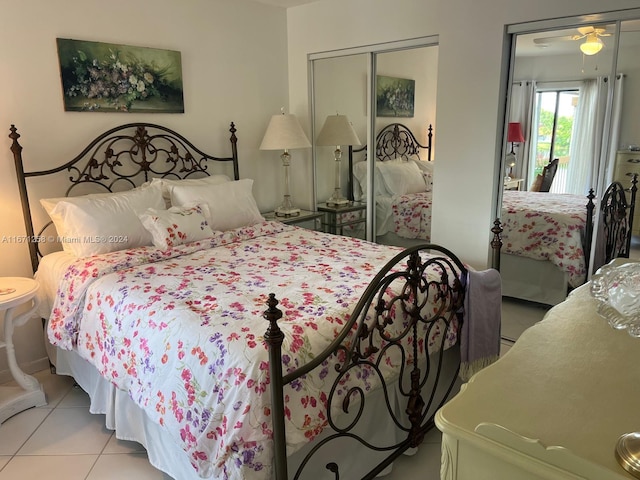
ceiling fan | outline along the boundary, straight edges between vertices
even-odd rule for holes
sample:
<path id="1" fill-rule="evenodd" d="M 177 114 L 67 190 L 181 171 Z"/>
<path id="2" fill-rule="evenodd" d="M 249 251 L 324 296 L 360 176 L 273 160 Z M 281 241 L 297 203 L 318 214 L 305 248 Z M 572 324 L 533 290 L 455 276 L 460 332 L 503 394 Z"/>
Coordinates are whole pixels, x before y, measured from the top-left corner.
<path id="1" fill-rule="evenodd" d="M 534 44 L 541 46 L 546 46 L 550 43 L 562 41 L 575 41 L 585 39 L 583 43 L 580 44 L 580 50 L 586 55 L 594 55 L 600 51 L 604 46 L 604 43 L 600 37 L 607 37 L 611 35 L 604 26 L 586 26 L 586 27 L 577 27 L 578 34 L 557 36 L 536 38 L 533 40 Z"/>

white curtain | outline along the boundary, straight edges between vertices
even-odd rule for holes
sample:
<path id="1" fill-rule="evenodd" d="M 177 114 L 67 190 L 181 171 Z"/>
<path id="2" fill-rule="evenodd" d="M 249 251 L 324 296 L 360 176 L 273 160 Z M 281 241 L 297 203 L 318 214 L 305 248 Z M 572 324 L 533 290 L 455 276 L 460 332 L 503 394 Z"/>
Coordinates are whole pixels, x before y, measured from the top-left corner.
<path id="1" fill-rule="evenodd" d="M 606 186 L 613 180 L 613 171 L 615 167 L 616 156 L 617 152 L 620 148 L 620 131 L 621 115 L 623 96 L 624 74 L 617 74 L 614 83 L 614 97 L 611 110 L 611 124 L 608 144 L 605 144 L 606 152 L 603 156 L 605 163 L 604 174 L 597 178 L 602 178 L 600 191 L 604 192 L 604 186 Z"/>
<path id="2" fill-rule="evenodd" d="M 584 195 L 592 188 L 597 188 L 596 182 L 600 166 L 600 153 L 602 146 L 602 137 L 597 133 L 602 131 L 605 112 L 603 106 L 607 96 L 607 82 L 605 77 L 585 80 L 581 82 L 579 94 L 579 102 L 574 120 L 570 151 L 570 158 L 565 189 L 565 193 Z"/>
<path id="3" fill-rule="evenodd" d="M 601 152 L 600 157 L 604 160 L 599 163 L 597 170 L 594 170 L 598 184 L 594 186 L 596 191 L 597 199 L 601 197 L 606 187 L 612 180 L 616 157 L 616 153 L 619 147 L 620 127 L 621 112 L 623 97 L 624 74 L 618 74 L 615 79 L 613 85 L 609 85 L 609 95 L 613 96 L 610 103 L 611 107 L 607 113 L 610 117 L 608 136 L 606 138 L 607 132 L 602 133 L 605 137 L 601 147 Z M 599 257 L 601 250 L 603 240 L 601 234 L 600 215 L 595 215 L 594 230 L 594 241 L 592 242 L 590 256 L 590 264 L 588 270 L 588 279 L 590 279 L 592 273 L 601 261 Z"/>
<path id="4" fill-rule="evenodd" d="M 533 111 L 535 102 L 536 81 L 531 80 L 515 82 L 512 87 L 509 122 L 520 122 L 525 140 L 523 144 L 519 145 L 516 154 L 516 165 L 513 171 L 513 176 L 517 178 L 525 178 L 525 186 L 532 182 L 526 177 L 528 169 L 531 148 Z"/>

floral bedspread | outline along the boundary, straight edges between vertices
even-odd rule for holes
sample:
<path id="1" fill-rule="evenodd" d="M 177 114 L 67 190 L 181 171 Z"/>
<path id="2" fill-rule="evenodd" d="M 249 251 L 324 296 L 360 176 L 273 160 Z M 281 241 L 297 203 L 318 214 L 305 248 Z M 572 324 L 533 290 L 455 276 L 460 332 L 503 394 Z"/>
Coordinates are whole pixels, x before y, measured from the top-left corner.
<path id="1" fill-rule="evenodd" d="M 568 194 L 556 194 L 544 192 L 512 191 L 505 191 L 503 195 L 501 222 L 504 230 L 502 234 L 503 252 L 539 260 L 549 260 L 568 275 L 568 282 L 574 288 L 584 283 L 587 269 L 583 246 L 583 239 L 586 220 L 586 207 L 588 200 L 585 196 Z"/>
<path id="2" fill-rule="evenodd" d="M 422 192 L 395 196 L 392 205 L 392 212 L 394 223 L 394 232 L 398 235 L 405 238 L 422 239 L 426 242 L 430 241 L 430 232 L 432 209 L 432 192 Z"/>
<path id="3" fill-rule="evenodd" d="M 278 323 L 285 334 L 283 368 L 289 372 L 308 361 L 328 345 L 342 327 L 351 310 L 374 275 L 399 250 L 346 237 L 324 234 L 271 221 L 222 233 L 208 239 L 163 250 L 147 247 L 79 259 L 69 268 L 60 286 L 49 324 L 49 339 L 65 350 L 73 348 L 98 369 L 103 376 L 125 392 L 187 453 L 196 472 L 203 478 L 234 479 L 271 479 L 272 435 L 267 348 L 262 339 L 268 323 L 262 318 L 269 292 L 276 293 L 285 317 Z M 331 359 L 317 369 L 285 387 L 285 418 L 289 453 L 318 435 L 326 424 L 327 389 L 336 373 Z M 428 347 L 441 341 L 441 333 L 435 328 Z M 366 378 L 358 378 L 365 390 L 375 387 Z M 448 346 L 456 339 L 446 338 Z"/>

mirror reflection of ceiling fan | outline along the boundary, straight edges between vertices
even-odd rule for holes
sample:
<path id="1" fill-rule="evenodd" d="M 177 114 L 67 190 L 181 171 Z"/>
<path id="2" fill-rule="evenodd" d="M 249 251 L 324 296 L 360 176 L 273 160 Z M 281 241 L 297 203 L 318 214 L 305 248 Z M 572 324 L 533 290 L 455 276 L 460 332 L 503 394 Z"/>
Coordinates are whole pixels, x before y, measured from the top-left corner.
<path id="1" fill-rule="evenodd" d="M 580 50 L 586 55 L 595 55 L 604 47 L 604 43 L 601 38 L 611 36 L 612 33 L 607 30 L 607 26 L 587 26 L 577 28 L 577 34 L 536 38 L 533 40 L 534 44 L 541 46 L 547 46 L 551 43 L 558 42 L 585 40 L 580 44 Z"/>

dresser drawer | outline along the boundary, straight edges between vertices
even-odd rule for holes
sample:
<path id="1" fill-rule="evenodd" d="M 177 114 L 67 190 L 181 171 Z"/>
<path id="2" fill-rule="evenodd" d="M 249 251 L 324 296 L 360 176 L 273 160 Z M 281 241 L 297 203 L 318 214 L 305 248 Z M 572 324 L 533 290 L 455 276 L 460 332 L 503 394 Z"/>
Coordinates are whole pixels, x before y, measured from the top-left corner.
<path id="1" fill-rule="evenodd" d="M 615 172 L 614 175 L 615 179 L 623 183 L 629 174 L 637 173 L 640 174 L 640 152 L 631 152 L 625 151 L 623 152 L 617 152 Z"/>

